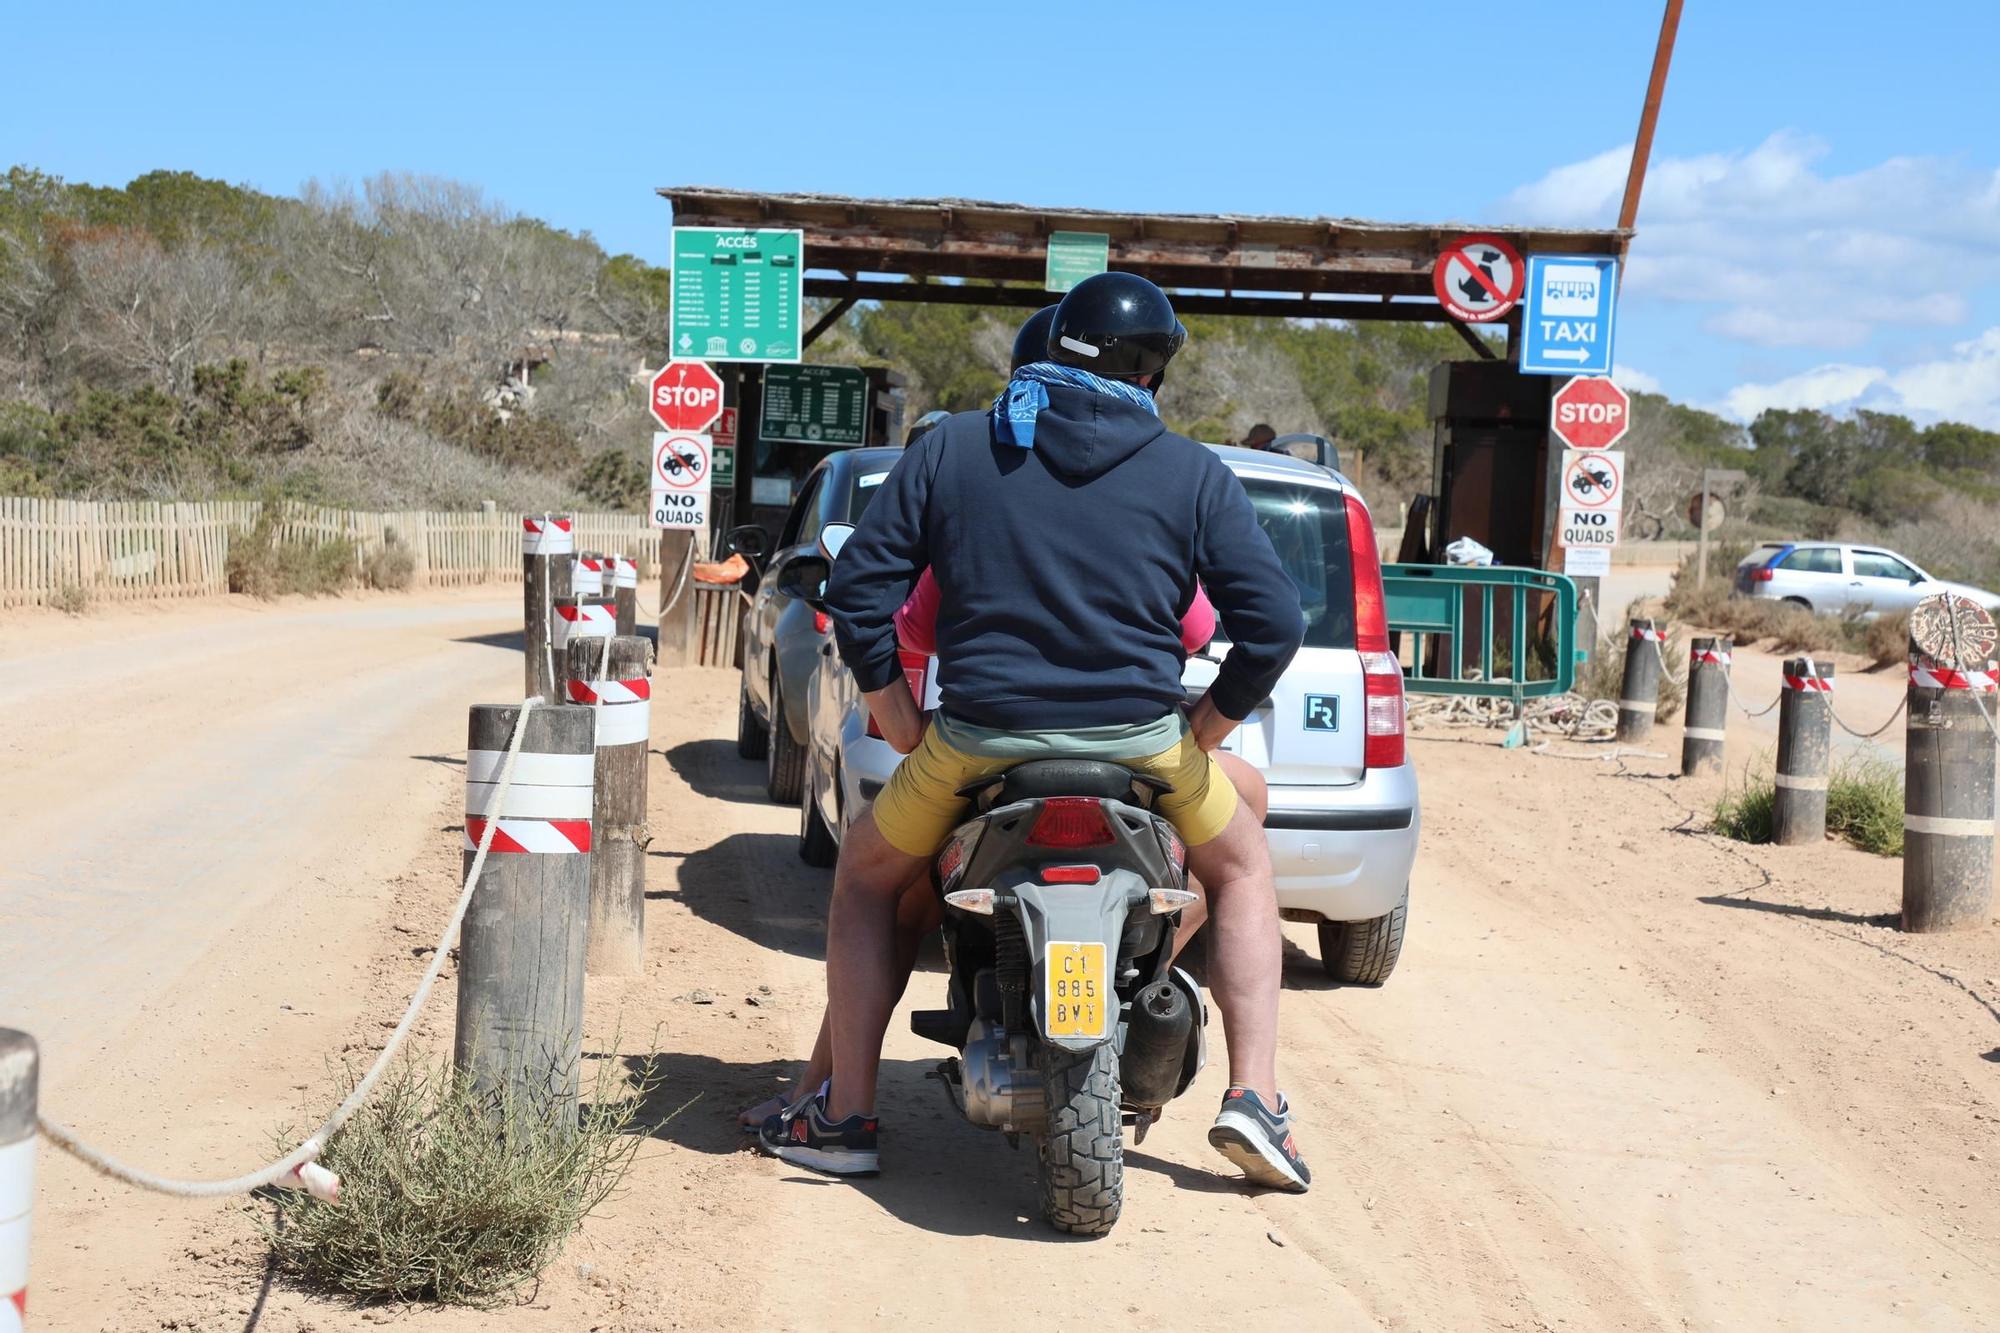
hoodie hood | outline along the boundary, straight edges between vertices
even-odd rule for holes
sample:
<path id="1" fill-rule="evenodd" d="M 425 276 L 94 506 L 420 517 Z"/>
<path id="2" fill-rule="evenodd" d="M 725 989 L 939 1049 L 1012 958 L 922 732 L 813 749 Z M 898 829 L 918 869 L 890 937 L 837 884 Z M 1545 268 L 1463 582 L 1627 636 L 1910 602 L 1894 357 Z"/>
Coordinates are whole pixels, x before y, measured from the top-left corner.
<path id="1" fill-rule="evenodd" d="M 1093 480 L 1116 468 L 1167 431 L 1160 419 L 1140 406 L 1087 390 L 1066 385 L 1048 385 L 1048 406 L 1037 415 L 1033 448 L 1050 472 L 1071 481 Z"/>

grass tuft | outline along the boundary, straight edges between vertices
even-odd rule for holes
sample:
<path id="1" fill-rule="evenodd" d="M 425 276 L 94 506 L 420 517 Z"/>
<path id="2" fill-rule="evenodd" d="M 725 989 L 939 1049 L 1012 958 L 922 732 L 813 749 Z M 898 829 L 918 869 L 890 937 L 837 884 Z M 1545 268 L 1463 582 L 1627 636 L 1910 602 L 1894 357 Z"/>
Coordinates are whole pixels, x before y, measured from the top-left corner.
<path id="1" fill-rule="evenodd" d="M 495 1307 L 539 1275 L 584 1218 L 613 1195 L 644 1138 L 631 1131 L 646 1089 L 623 1085 L 602 1061 L 586 1106 L 559 1098 L 547 1107 L 484 1095 L 445 1065 L 403 1061 L 389 1071 L 368 1103 L 327 1144 L 320 1161 L 342 1177 L 342 1199 L 331 1205 L 301 1193 L 282 1192 L 275 1219 L 264 1227 L 279 1270 L 321 1291 L 361 1300 L 424 1300 L 483 1308 Z"/>
<path id="2" fill-rule="evenodd" d="M 1827 831 L 1866 852 L 1893 857 L 1902 855 L 1904 795 L 1902 773 L 1887 758 L 1856 754 L 1838 761 L 1829 775 L 1827 797 Z M 1710 831 L 1746 844 L 1771 842 L 1776 787 L 1770 775 L 1747 776 L 1742 786 L 1722 793 L 1711 814 Z"/>

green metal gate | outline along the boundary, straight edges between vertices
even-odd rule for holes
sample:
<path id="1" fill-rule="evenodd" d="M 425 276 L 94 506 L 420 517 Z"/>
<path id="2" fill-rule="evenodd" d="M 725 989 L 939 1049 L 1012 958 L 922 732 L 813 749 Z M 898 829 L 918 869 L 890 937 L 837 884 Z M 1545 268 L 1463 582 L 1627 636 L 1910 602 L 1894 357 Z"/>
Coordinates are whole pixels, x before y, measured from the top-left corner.
<path id="1" fill-rule="evenodd" d="M 1559 695 L 1570 690 L 1583 655 L 1576 642 L 1578 599 L 1574 582 L 1562 575 L 1529 568 L 1387 564 L 1382 567 L 1390 633 L 1411 638 L 1404 688 L 1411 693 L 1523 699 Z M 1547 679 L 1523 679 L 1541 641 L 1530 630 L 1542 617 L 1548 599 L 1553 599 L 1548 642 L 1551 660 Z"/>

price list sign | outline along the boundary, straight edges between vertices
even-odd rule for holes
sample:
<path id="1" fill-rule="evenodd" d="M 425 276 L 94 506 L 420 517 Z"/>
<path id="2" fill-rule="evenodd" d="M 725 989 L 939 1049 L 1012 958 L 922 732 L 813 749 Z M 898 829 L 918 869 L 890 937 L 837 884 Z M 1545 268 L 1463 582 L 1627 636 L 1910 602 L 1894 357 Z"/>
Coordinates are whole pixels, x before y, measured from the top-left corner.
<path id="1" fill-rule="evenodd" d="M 764 372 L 759 437 L 764 442 L 852 446 L 864 444 L 868 389 L 867 374 L 859 368 L 818 365 L 771 366 Z"/>
<path id="2" fill-rule="evenodd" d="M 801 355 L 803 232 L 799 230 L 675 227 L 672 236 L 672 288 L 669 338 L 676 357 L 718 361 L 798 362 Z"/>

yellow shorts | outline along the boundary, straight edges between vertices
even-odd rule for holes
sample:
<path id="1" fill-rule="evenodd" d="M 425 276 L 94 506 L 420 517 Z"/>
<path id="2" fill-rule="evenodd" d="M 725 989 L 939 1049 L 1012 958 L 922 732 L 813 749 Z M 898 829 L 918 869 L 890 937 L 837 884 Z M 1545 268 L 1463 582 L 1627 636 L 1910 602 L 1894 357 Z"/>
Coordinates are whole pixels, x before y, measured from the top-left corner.
<path id="1" fill-rule="evenodd" d="M 875 823 L 887 841 L 910 856 L 927 857 L 936 853 L 967 813 L 968 802 L 957 793 L 966 785 L 1026 761 L 1016 758 L 987 758 L 965 753 L 943 742 L 936 727 L 929 727 L 917 749 L 904 758 L 873 805 Z M 1132 770 L 1169 781 L 1174 790 L 1157 798 L 1155 809 L 1172 823 L 1187 846 L 1198 846 L 1218 837 L 1233 816 L 1239 799 L 1235 788 L 1213 758 L 1187 734 L 1173 747 L 1154 755 L 1114 760 Z"/>

